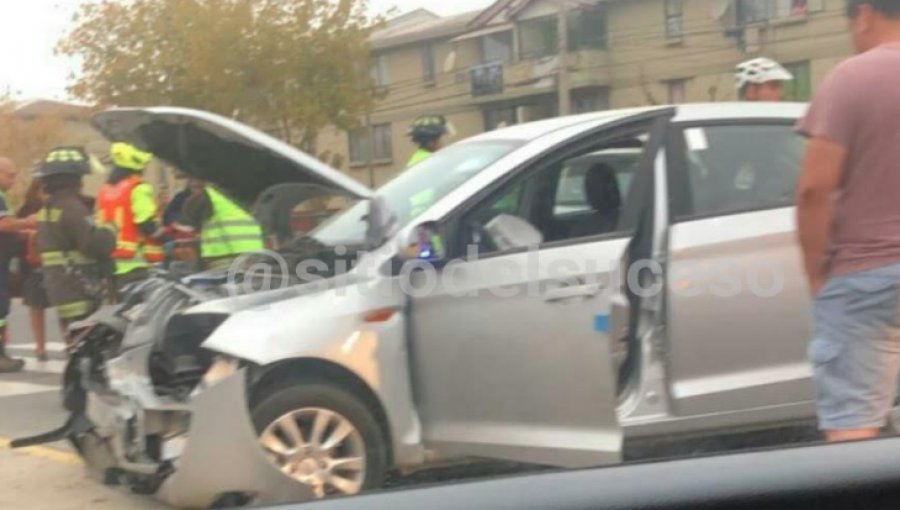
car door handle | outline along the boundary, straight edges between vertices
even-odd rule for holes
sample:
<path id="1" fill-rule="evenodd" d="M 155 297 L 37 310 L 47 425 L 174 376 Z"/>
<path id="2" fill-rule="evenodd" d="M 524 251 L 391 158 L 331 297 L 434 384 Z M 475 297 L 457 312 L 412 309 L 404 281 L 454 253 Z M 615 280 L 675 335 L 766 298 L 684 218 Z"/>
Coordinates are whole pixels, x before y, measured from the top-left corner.
<path id="1" fill-rule="evenodd" d="M 553 288 L 545 292 L 544 299 L 547 302 L 557 302 L 575 299 L 587 299 L 595 297 L 601 293 L 604 288 L 603 284 L 593 283 L 591 284 L 573 285 L 569 285 Z"/>

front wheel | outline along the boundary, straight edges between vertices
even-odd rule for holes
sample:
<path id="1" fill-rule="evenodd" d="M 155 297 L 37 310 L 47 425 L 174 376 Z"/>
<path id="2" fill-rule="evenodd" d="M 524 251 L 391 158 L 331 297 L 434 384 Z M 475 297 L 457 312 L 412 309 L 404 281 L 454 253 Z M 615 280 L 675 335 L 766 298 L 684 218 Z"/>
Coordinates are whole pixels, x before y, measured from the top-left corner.
<path id="1" fill-rule="evenodd" d="M 311 488 L 318 499 L 334 495 L 351 495 L 381 486 L 387 469 L 387 450 L 382 429 L 368 407 L 354 395 L 338 386 L 317 382 L 299 382 L 273 391 L 261 399 L 252 411 L 252 417 L 262 447 L 273 464 L 286 475 Z"/>

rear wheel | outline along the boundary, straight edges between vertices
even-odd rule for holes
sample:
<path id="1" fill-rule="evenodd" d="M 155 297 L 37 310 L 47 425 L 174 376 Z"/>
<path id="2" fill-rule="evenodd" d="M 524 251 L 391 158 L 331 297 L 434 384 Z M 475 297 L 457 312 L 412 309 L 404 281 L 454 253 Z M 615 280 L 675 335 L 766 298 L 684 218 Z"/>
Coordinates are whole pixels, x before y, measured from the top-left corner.
<path id="1" fill-rule="evenodd" d="M 303 484 L 310 486 L 318 499 L 334 495 L 351 495 L 381 486 L 387 467 L 387 452 L 383 431 L 367 405 L 351 393 L 337 386 L 316 382 L 298 383 L 275 390 L 258 401 L 252 412 L 254 424 L 259 435 L 260 444 L 273 464 L 286 475 Z"/>

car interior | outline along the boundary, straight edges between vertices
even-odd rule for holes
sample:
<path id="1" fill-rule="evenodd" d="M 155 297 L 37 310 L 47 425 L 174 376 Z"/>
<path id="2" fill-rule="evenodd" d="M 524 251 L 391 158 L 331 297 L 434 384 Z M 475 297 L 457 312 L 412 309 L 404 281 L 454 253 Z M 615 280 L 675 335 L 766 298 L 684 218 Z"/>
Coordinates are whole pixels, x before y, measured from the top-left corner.
<path id="1" fill-rule="evenodd" d="M 607 235 L 617 232 L 636 160 L 640 158 L 642 148 L 645 142 L 641 137 L 631 136 L 585 149 L 569 157 L 530 172 L 505 188 L 506 192 L 475 213 L 469 223 L 473 233 L 472 239 L 479 245 L 479 253 L 484 254 L 500 251 L 497 242 L 485 233 L 485 227 L 500 215 L 513 215 L 527 222 L 540 232 L 542 242 L 549 243 Z M 632 148 L 630 156 L 624 159 L 614 151 Z M 524 246 L 511 247 L 504 245 L 505 248 L 523 248 Z"/>

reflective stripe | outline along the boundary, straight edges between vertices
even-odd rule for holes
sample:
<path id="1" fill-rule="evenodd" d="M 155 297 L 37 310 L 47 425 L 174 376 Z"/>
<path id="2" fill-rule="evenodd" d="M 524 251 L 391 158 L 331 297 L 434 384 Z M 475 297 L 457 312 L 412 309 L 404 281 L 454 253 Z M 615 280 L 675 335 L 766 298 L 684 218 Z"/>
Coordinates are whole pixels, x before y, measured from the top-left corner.
<path id="1" fill-rule="evenodd" d="M 236 204 L 213 188 L 207 186 L 206 190 L 212 205 L 212 215 L 204 224 L 201 230 L 201 258 L 208 259 L 226 257 L 262 250 L 264 246 L 262 238 L 262 230 L 253 217 Z"/>
<path id="2" fill-rule="evenodd" d="M 39 222 L 48 223 L 55 223 L 59 221 L 61 217 L 62 213 L 62 209 L 49 209 L 45 207 L 40 210 L 37 217 Z"/>
<path id="3" fill-rule="evenodd" d="M 45 163 L 64 162 L 73 162 L 84 161 L 84 156 L 78 150 L 61 149 L 59 150 L 55 150 L 49 153 L 45 159 Z"/>
<path id="4" fill-rule="evenodd" d="M 87 301 L 78 301 L 57 306 L 57 313 L 60 318 L 65 319 L 70 319 L 86 315 L 90 309 L 90 303 Z"/>
<path id="5" fill-rule="evenodd" d="M 2 319 L 0 319 L 0 328 L 4 328 L 6 326 L 7 322 L 8 321 L 4 318 Z"/>
<path id="6" fill-rule="evenodd" d="M 216 222 L 219 228 L 236 228 L 245 227 L 254 229 L 258 230 L 259 228 L 258 224 L 252 220 L 248 220 L 237 219 L 233 220 L 224 220 Z"/>
<path id="7" fill-rule="evenodd" d="M 261 239 L 258 234 L 248 234 L 244 235 L 225 235 L 213 238 L 205 238 L 202 242 L 215 245 L 221 243 L 233 243 L 245 241 L 250 242 L 257 242 Z"/>
<path id="8" fill-rule="evenodd" d="M 41 261 L 43 266 L 48 267 L 71 265 L 82 265 L 96 262 L 84 256 L 77 252 L 73 252 L 67 253 L 59 251 L 55 251 L 53 252 L 45 252 L 41 253 Z"/>

